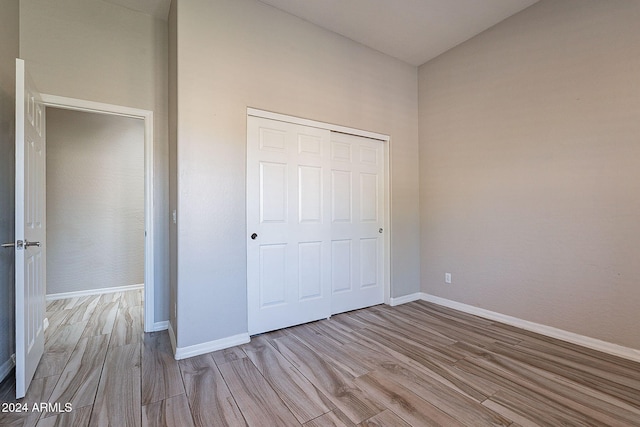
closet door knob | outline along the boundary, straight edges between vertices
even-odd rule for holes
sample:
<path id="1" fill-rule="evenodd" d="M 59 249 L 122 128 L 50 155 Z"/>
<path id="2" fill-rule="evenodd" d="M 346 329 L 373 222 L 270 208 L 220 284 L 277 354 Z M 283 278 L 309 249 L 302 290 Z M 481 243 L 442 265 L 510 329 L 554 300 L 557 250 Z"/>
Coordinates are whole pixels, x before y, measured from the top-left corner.
<path id="1" fill-rule="evenodd" d="M 255 240 L 256 239 L 258 235 L 255 233 L 254 233 L 250 236 L 252 240 Z"/>

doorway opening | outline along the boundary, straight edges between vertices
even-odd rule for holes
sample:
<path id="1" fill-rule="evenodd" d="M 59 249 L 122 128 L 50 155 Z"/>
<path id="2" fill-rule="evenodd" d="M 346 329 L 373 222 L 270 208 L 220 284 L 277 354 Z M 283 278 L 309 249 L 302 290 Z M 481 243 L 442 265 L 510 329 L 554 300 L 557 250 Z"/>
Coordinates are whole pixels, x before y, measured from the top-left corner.
<path id="1" fill-rule="evenodd" d="M 120 258 L 122 262 L 128 257 L 138 257 L 143 263 L 143 272 L 138 277 L 142 276 L 142 283 L 126 283 L 117 291 L 130 291 L 143 287 L 144 332 L 150 332 L 158 329 L 154 319 L 154 276 L 153 175 L 153 112 L 139 109 L 43 94 L 42 99 L 47 110 L 59 113 L 70 112 L 91 113 L 95 122 L 95 114 L 101 115 L 100 122 L 112 122 L 120 118 L 129 119 L 128 124 L 134 134 L 137 121 L 142 123 L 141 135 L 144 142 L 140 159 L 143 163 L 143 182 L 139 183 L 144 191 L 142 219 L 130 218 L 134 222 L 141 220 L 140 229 L 142 236 L 131 235 L 120 240 L 110 241 L 111 246 L 123 245 Z M 96 213 L 105 209 L 108 218 L 111 213 L 111 224 L 120 227 L 127 222 L 116 219 L 124 213 L 113 208 L 115 202 L 121 203 L 129 195 L 127 188 L 105 188 L 121 200 L 106 200 L 93 208 Z M 109 293 L 108 287 L 98 285 L 88 286 L 87 293 Z M 100 248 L 102 242 L 89 242 L 92 224 L 87 224 L 88 229 L 84 239 L 87 246 L 91 243 Z M 57 298 L 67 298 L 71 295 L 60 292 L 51 292 L 47 288 L 47 294 L 55 293 Z M 107 239 L 110 232 L 101 231 L 101 239 Z M 63 236 L 57 236 L 58 245 L 64 246 Z M 103 266 L 102 270 L 108 275 L 109 266 Z M 135 229 L 135 223 L 131 229 L 131 224 L 127 227 L 128 233 Z M 66 209 L 73 211 L 74 206 L 67 206 Z M 117 280 L 117 276 L 110 279 Z"/>
<path id="2" fill-rule="evenodd" d="M 116 299 L 124 292 L 137 290 L 136 315 L 138 327 L 142 331 L 142 291 L 144 287 L 144 124 L 141 119 L 48 107 L 46 111 L 46 285 L 46 298 L 49 303 L 70 300 L 77 304 L 86 304 L 88 310 L 95 305 L 91 296 L 102 295 L 103 302 Z M 47 315 L 49 322 L 53 322 L 53 315 Z M 104 315 L 104 321 L 110 320 L 112 316 Z"/>

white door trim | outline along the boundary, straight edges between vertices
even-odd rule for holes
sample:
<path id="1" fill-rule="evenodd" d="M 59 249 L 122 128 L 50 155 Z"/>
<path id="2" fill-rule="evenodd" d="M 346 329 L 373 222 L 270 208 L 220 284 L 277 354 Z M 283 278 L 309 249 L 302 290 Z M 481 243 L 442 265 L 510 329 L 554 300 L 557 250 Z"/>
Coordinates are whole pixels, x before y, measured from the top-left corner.
<path id="1" fill-rule="evenodd" d="M 153 332 L 155 319 L 154 312 L 154 155 L 153 150 L 154 146 L 153 131 L 154 125 L 152 111 L 110 104 L 65 97 L 54 95 L 42 94 L 42 99 L 45 106 L 71 110 L 136 118 L 144 120 L 144 159 L 145 187 L 144 193 L 145 205 L 145 236 L 144 301 L 144 332 Z"/>
<path id="2" fill-rule="evenodd" d="M 391 226 L 391 218 L 392 214 L 391 205 L 391 185 L 390 178 L 391 152 L 390 147 L 391 141 L 391 137 L 387 135 L 354 128 L 307 119 L 268 111 L 249 107 L 247 107 L 247 116 L 257 117 L 281 121 L 300 125 L 307 126 L 364 137 L 380 140 L 384 143 L 384 173 L 385 221 L 384 228 L 385 238 L 384 243 L 385 247 L 384 262 L 384 300 L 385 304 L 391 304 L 391 237 L 392 233 Z"/>
<path id="3" fill-rule="evenodd" d="M 286 122 L 306 126 L 314 127 L 322 129 L 375 139 L 387 142 L 390 142 L 390 136 L 382 134 L 359 129 L 332 124 L 317 121 L 268 111 L 249 107 L 247 109 L 247 115 Z"/>

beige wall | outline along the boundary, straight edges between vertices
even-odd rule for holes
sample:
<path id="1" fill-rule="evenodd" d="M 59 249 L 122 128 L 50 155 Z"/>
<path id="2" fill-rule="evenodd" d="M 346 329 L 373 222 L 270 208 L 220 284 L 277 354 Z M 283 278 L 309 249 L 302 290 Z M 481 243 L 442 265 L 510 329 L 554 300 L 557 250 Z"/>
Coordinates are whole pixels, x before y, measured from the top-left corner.
<path id="1" fill-rule="evenodd" d="M 40 91 L 44 93 L 150 110 L 154 111 L 155 241 L 155 321 L 168 320 L 169 285 L 168 204 L 167 90 L 167 22 L 107 2 L 95 0 L 21 0 L 20 5 L 20 55 L 25 60 Z"/>
<path id="2" fill-rule="evenodd" d="M 640 275 L 640 83 L 640 1 L 544 0 L 419 68 L 421 241 L 422 247 L 422 292 L 629 347 L 640 349 L 640 287 L 637 282 Z M 453 284 L 444 285 L 444 272 L 452 272 Z"/>
<path id="3" fill-rule="evenodd" d="M 19 47 L 19 0 L 0 0 L 0 182 L 0 243 L 6 243 L 14 240 L 14 213 L 15 151 L 15 60 L 18 55 Z M 14 331 L 15 327 L 14 308 L 14 288 L 15 284 L 14 273 L 14 250 L 0 248 L 0 382 L 7 373 L 5 369 L 10 368 L 9 358 L 14 351 Z"/>
<path id="4" fill-rule="evenodd" d="M 132 285 L 144 283 L 144 121 L 139 119 L 51 108 L 47 109 L 47 294 L 54 294 Z"/>
<path id="5" fill-rule="evenodd" d="M 178 1 L 177 15 L 178 159 L 178 314 L 180 322 L 177 334 L 179 348 L 247 332 L 245 183 L 246 145 L 246 108 L 252 107 L 391 135 L 392 296 L 401 296 L 419 291 L 419 245 L 417 115 L 417 69 L 253 0 Z"/>

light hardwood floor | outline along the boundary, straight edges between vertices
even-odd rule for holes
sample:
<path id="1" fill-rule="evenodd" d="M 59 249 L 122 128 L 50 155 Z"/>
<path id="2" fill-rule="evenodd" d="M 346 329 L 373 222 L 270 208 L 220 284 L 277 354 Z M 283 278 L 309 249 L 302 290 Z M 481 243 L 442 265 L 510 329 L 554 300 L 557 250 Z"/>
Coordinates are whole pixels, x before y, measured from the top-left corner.
<path id="1" fill-rule="evenodd" d="M 24 402 L 69 402 L 74 406 L 71 413 L 0 414 L 0 426 L 301 426 L 482 426 L 486 425 L 543 426 L 640 426 L 640 364 L 621 359 L 424 302 L 415 302 L 396 307 L 378 306 L 339 315 L 325 320 L 253 337 L 249 344 L 180 361 L 173 360 L 167 332 L 142 333 L 142 292 L 134 291 L 51 302 L 48 306 L 49 327 L 47 335 L 46 351 Z M 0 387 L 0 401 L 12 403 L 13 382 L 5 381 Z"/>

